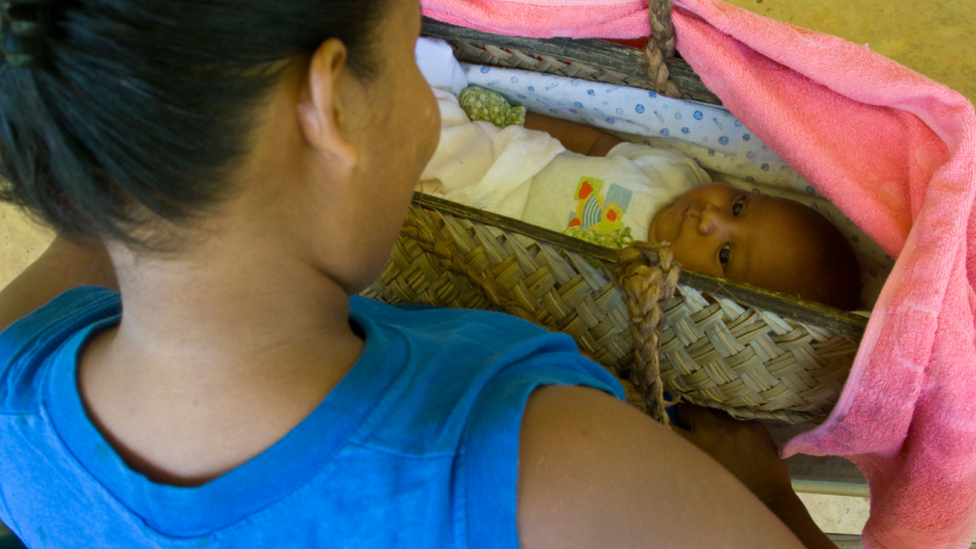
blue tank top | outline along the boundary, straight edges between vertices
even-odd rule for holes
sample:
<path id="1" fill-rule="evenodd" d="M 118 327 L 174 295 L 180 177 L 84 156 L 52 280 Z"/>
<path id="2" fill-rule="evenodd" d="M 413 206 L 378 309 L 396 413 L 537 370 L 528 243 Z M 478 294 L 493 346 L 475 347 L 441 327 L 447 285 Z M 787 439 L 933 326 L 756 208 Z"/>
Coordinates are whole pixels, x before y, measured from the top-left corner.
<path id="1" fill-rule="evenodd" d="M 538 386 L 554 384 L 587 385 L 623 397 L 621 386 L 598 365 L 580 357 L 572 340 L 505 315 L 480 311 L 398 308 L 356 297 L 351 298 L 351 320 L 365 333 L 365 350 L 354 367 L 306 419 L 269 449 L 239 467 L 202 486 L 187 488 L 156 484 L 128 467 L 86 416 L 75 382 L 78 351 L 93 334 L 120 321 L 121 302 L 117 292 L 86 286 L 65 293 L 0 334 L 0 518 L 31 547 L 164 547 L 168 548 L 247 547 L 517 548 L 516 493 L 519 425 L 528 396 Z"/>

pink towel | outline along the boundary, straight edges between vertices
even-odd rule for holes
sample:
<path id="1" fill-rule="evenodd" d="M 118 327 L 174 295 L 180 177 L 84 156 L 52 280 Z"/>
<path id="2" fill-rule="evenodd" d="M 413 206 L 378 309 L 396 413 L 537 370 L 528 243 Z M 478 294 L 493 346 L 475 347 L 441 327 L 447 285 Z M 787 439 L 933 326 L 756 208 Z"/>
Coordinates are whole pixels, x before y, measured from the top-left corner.
<path id="1" fill-rule="evenodd" d="M 649 33 L 648 12 L 648 0 L 448 0 L 422 0 L 423 14 L 434 19 L 492 33 L 543 38 L 558 36 L 577 38 L 593 37 L 612 38 L 631 38 L 645 36 Z"/>
<path id="2" fill-rule="evenodd" d="M 976 529 L 976 299 L 976 271 L 976 115 L 966 98 L 861 46 L 758 16 L 714 0 L 673 0 L 678 49 L 704 81 L 745 125 L 832 201 L 898 261 L 874 309 L 850 377 L 836 409 L 825 424 L 790 441 L 783 454 L 843 455 L 858 464 L 871 486 L 871 515 L 862 537 L 866 548 L 907 548 L 968 547 Z M 624 33 L 604 33 L 606 8 L 562 0 L 535 0 L 530 6 L 548 5 L 552 31 L 539 30 L 540 21 L 490 19 L 495 13 L 509 13 L 526 2 L 462 0 L 427 0 L 426 4 L 451 11 L 453 21 L 471 27 L 540 37 L 553 35 L 632 38 L 649 31 L 647 23 L 630 25 Z M 623 11 L 647 2 L 609 2 Z M 599 22 L 565 30 L 571 20 Z"/>
<path id="3" fill-rule="evenodd" d="M 674 19 L 680 52 L 707 84 L 753 132 L 829 198 L 898 261 L 875 307 L 843 396 L 828 421 L 815 430 L 793 439 L 784 454 L 846 455 L 861 467 L 871 486 L 871 515 L 864 533 L 866 547 L 906 548 L 969 547 L 976 527 L 976 341 L 973 284 L 976 280 L 976 120 L 971 103 L 960 95 L 856 44 L 776 22 L 711 0 L 676 0 Z"/>

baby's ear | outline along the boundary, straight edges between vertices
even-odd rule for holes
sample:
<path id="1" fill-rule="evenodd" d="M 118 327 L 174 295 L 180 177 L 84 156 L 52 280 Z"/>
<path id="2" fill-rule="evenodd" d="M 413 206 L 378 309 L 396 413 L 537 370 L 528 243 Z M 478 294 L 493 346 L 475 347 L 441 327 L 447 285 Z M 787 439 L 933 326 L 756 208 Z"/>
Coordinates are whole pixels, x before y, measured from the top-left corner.
<path id="1" fill-rule="evenodd" d="M 349 79 L 354 78 L 346 65 L 347 53 L 345 45 L 337 39 L 329 39 L 321 44 L 310 59 L 305 80 L 300 91 L 298 107 L 298 117 L 305 138 L 309 145 L 334 159 L 343 167 L 351 168 L 358 161 L 358 151 L 348 138 L 351 119 L 350 106 L 346 100 L 348 94 L 341 93 L 341 88 L 350 84 Z"/>

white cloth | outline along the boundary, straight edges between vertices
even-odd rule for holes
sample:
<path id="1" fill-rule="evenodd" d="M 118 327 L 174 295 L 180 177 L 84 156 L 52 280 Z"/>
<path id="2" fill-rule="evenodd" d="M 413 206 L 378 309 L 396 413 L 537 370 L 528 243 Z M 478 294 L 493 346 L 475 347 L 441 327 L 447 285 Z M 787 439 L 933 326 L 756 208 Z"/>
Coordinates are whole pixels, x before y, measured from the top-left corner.
<path id="1" fill-rule="evenodd" d="M 694 186 L 710 181 L 709 176 L 691 159 L 679 152 L 630 143 L 620 143 L 605 157 L 590 157 L 569 152 L 555 139 L 545 133 L 514 125 L 501 129 L 485 122 L 470 122 L 452 94 L 435 88 L 434 92 L 441 110 L 442 128 L 440 144 L 422 176 L 417 190 L 470 206 L 518 219 L 559 233 L 572 226 L 605 234 L 630 226 L 633 238 L 645 239 L 651 218 L 660 209 Z"/>
<path id="2" fill-rule="evenodd" d="M 565 150 L 559 141 L 544 133 L 515 126 L 500 129 L 487 122 L 471 122 L 458 104 L 457 98 L 449 92 L 435 88 L 434 92 L 439 104 L 442 118 L 442 132 L 436 152 L 421 176 L 417 190 L 476 208 L 515 218 L 521 218 L 532 180 L 555 156 Z"/>
<path id="3" fill-rule="evenodd" d="M 420 37 L 415 47 L 415 55 L 418 67 L 428 82 L 433 87 L 448 90 L 456 96 L 468 85 L 468 80 L 462 68 L 454 56 L 451 46 L 443 40 L 424 37 Z"/>

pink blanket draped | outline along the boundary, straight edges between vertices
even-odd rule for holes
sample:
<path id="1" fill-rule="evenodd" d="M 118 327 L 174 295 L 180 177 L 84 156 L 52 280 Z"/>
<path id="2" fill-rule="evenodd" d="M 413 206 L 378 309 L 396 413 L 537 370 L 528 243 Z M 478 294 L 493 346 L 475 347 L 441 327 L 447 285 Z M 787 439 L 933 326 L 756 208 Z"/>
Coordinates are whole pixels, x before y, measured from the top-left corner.
<path id="1" fill-rule="evenodd" d="M 625 38 L 646 37 L 649 32 L 647 0 L 525 0 L 517 1 L 495 0 L 421 0 L 424 15 L 444 22 L 493 33 L 543 38 L 558 36 L 576 38 L 598 37 L 603 38 Z"/>
<path id="2" fill-rule="evenodd" d="M 976 243 L 976 119 L 971 103 L 960 95 L 861 46 L 759 16 L 715 0 L 674 0 L 674 20 L 680 53 L 725 104 L 756 135 L 830 199 L 898 261 L 876 305 L 846 387 L 828 422 L 792 440 L 783 450 L 786 456 L 798 453 L 847 456 L 863 470 L 871 486 L 871 515 L 863 534 L 865 547 L 905 548 L 968 547 L 976 529 Z M 632 38 L 648 33 L 646 0 L 529 0 L 424 0 L 424 13 L 442 20 L 494 32 L 539 37 L 554 36 Z M 514 13 L 544 13 L 548 20 L 513 17 Z"/>

